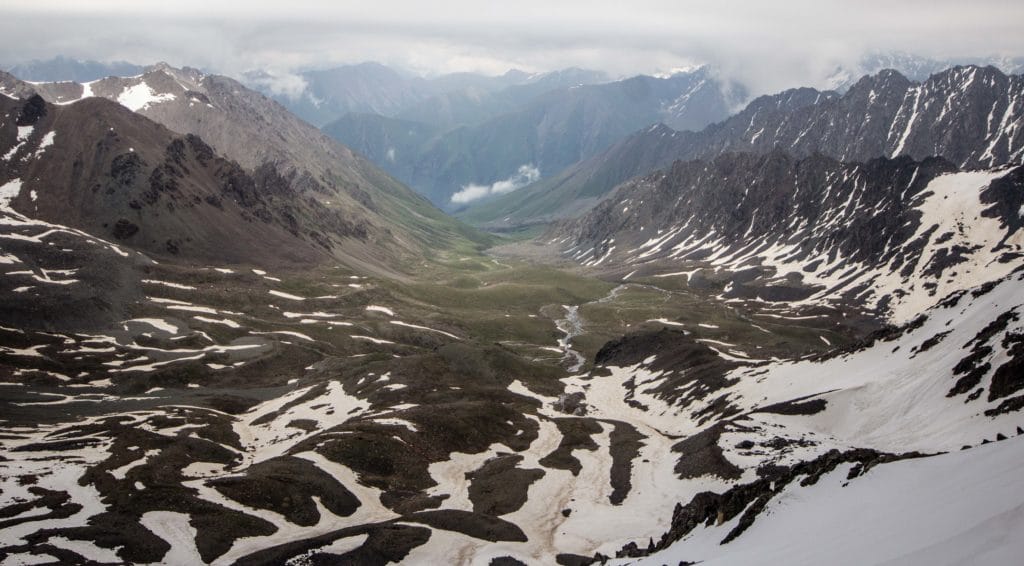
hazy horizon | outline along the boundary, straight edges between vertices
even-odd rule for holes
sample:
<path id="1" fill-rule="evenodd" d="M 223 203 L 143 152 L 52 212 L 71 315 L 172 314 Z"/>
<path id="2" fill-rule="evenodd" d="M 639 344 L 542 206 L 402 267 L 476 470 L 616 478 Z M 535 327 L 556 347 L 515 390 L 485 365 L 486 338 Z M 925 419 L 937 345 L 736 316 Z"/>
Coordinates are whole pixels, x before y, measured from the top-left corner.
<path id="1" fill-rule="evenodd" d="M 1024 5 L 1004 0 L 988 0 L 978 3 L 909 1 L 896 4 L 874 0 L 852 4 L 798 0 L 766 4 L 646 1 L 624 7 L 612 2 L 569 0 L 552 6 L 533 1 L 512 5 L 485 6 L 463 0 L 445 0 L 427 5 L 404 2 L 381 2 L 371 5 L 302 0 L 284 5 L 268 2 L 222 2 L 215 5 L 188 0 L 161 6 L 118 0 L 88 2 L 10 0 L 0 25 L 0 63 L 10 65 L 62 55 L 80 60 L 123 61 L 145 65 L 161 61 L 238 77 L 247 71 L 264 70 L 282 78 L 284 85 L 296 72 L 372 61 L 424 76 L 467 71 L 499 76 L 511 69 L 539 72 L 575 67 L 604 71 L 615 77 L 665 72 L 674 68 L 705 64 L 756 92 L 771 92 L 795 85 L 816 86 L 838 67 L 852 68 L 868 52 L 900 52 L 934 59 L 1012 57 L 1024 55 L 1024 35 L 1017 33 L 1017 23 L 1024 20 Z"/>

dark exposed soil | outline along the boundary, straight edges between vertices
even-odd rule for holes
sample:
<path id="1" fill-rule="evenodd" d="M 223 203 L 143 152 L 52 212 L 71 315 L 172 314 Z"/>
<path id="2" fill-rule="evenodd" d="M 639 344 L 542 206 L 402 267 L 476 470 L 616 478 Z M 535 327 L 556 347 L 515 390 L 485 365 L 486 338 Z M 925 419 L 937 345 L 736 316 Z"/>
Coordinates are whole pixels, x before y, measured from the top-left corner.
<path id="1" fill-rule="evenodd" d="M 469 491 L 469 497 L 473 504 L 473 512 L 498 516 L 514 512 L 519 509 L 526 503 L 529 486 L 544 476 L 545 472 L 540 469 L 522 469 L 517 466 L 524 458 L 518 455 L 505 454 L 494 457 L 478 469 L 467 474 L 467 478 L 471 480 Z"/>

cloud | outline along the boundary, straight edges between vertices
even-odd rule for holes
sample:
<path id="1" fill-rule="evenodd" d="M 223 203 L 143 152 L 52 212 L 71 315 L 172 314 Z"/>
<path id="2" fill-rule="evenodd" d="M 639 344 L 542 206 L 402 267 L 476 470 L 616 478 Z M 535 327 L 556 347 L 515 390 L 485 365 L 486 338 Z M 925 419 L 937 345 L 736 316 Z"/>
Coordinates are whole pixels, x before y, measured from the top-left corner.
<path id="1" fill-rule="evenodd" d="M 305 91 L 308 85 L 307 81 L 300 75 L 287 71 L 281 72 L 266 71 L 245 74 L 247 84 L 256 86 L 268 91 L 275 95 L 284 96 L 293 100 L 299 99 Z"/>
<path id="2" fill-rule="evenodd" d="M 245 71 L 277 69 L 276 75 L 371 60 L 425 74 L 465 71 L 500 73 L 513 67 L 536 72 L 574 66 L 603 70 L 620 76 L 661 71 L 695 62 L 714 65 L 724 77 L 747 85 L 755 95 L 800 85 L 819 86 L 839 66 L 851 67 L 867 50 L 902 51 L 937 58 L 1024 54 L 1024 34 L 1019 33 L 1019 22 L 1024 21 L 1024 3 L 1017 0 L 904 0 L 896 3 L 889 0 L 780 0 L 771 3 L 734 0 L 638 0 L 626 3 L 609 0 L 524 0 L 513 3 L 482 3 L 476 0 L 354 2 L 295 0 L 285 3 L 262 0 L 213 2 L 194 0 L 157 3 L 132 0 L 6 0 L 0 24 L 0 55 L 7 64 L 62 54 L 83 59 L 124 60 L 144 64 L 162 60 L 238 77 Z M 283 82 L 278 88 L 293 92 L 297 83 Z"/>
<path id="3" fill-rule="evenodd" d="M 452 195 L 451 200 L 452 204 L 465 204 L 490 195 L 505 194 L 516 190 L 537 181 L 540 177 L 540 171 L 532 163 L 519 166 L 518 171 L 506 179 L 498 181 L 490 185 L 467 184 L 462 187 L 460 191 Z"/>
<path id="4" fill-rule="evenodd" d="M 462 186 L 462 190 L 452 195 L 451 202 L 455 204 L 465 204 L 478 199 L 482 198 L 491 194 L 491 187 L 487 186 L 472 184 Z"/>

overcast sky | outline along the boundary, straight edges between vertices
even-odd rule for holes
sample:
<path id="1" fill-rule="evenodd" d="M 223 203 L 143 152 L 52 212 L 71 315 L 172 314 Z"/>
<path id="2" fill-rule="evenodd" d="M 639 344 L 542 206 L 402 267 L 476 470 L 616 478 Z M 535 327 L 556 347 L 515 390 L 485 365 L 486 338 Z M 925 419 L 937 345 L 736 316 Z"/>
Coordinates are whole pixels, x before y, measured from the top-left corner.
<path id="1" fill-rule="evenodd" d="M 335 1 L 299 0 L 252 1 L 174 0 L 5 0 L 0 8 L 0 63 L 7 65 L 61 54 L 82 59 L 121 60 L 143 64 L 163 60 L 177 66 L 187 65 L 236 76 L 245 70 L 264 69 L 278 73 L 373 60 L 425 74 L 475 70 L 498 75 L 510 68 L 539 71 L 572 66 L 600 69 L 617 76 L 666 70 L 695 63 L 709 63 L 763 93 L 800 84 L 812 86 L 839 64 L 852 64 L 865 50 L 896 50 L 934 57 L 1024 55 L 1024 0 L 853 0 L 847 1 L 799 0 L 701 1 L 509 0 Z"/>

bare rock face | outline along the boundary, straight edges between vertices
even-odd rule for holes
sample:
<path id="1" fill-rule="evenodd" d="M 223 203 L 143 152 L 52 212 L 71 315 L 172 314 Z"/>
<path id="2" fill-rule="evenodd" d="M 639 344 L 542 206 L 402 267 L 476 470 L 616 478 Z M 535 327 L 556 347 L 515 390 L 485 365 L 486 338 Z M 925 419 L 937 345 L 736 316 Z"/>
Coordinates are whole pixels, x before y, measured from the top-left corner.
<path id="1" fill-rule="evenodd" d="M 100 97 L 65 106 L 50 105 L 37 95 L 23 102 L 3 97 L 0 107 L 18 113 L 21 131 L 29 131 L 27 138 L 13 145 L 0 143 L 5 152 L 13 151 L 13 158 L 0 165 L 0 180 L 17 180 L 22 188 L 11 202 L 14 209 L 30 217 L 80 229 L 149 253 L 212 261 L 247 262 L 259 264 L 310 263 L 327 256 L 330 243 L 365 235 L 365 228 L 332 213 L 315 199 L 295 193 L 290 185 L 269 174 L 255 178 L 236 163 L 218 156 L 199 136 L 179 136 L 149 120 Z"/>
<path id="2" fill-rule="evenodd" d="M 46 104 L 42 97 L 38 95 L 32 95 L 26 102 L 19 113 L 16 122 L 16 126 L 34 126 L 46 113 Z"/>
<path id="3" fill-rule="evenodd" d="M 585 416 L 587 412 L 587 408 L 585 395 L 581 392 L 575 392 L 567 394 L 562 393 L 553 404 L 553 408 L 560 412 L 576 416 Z"/>

